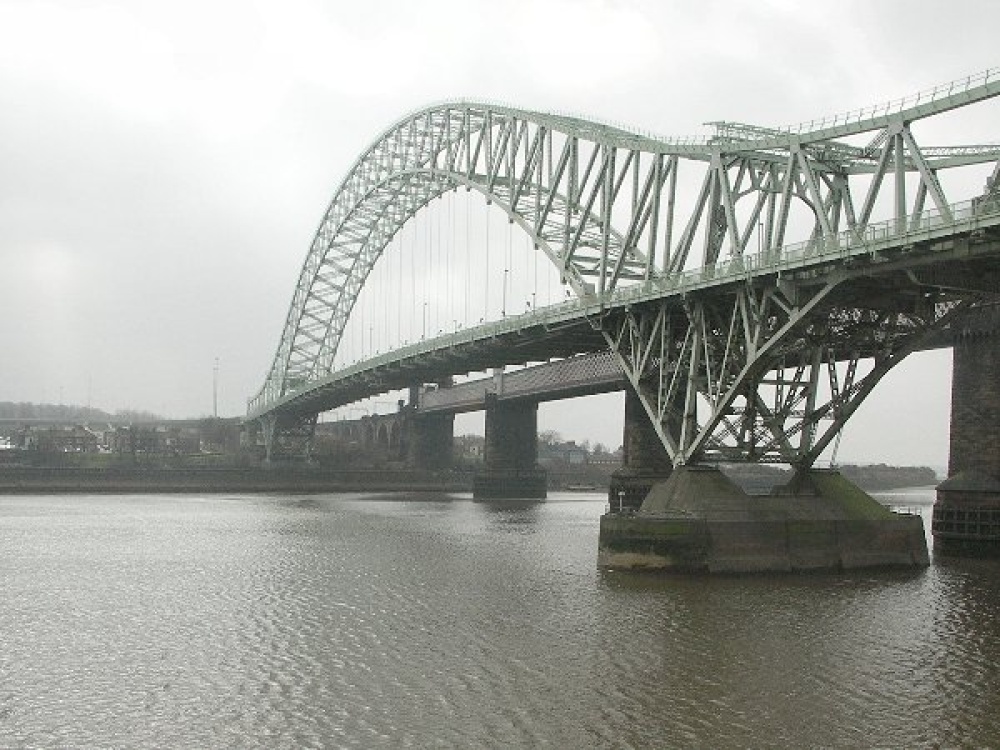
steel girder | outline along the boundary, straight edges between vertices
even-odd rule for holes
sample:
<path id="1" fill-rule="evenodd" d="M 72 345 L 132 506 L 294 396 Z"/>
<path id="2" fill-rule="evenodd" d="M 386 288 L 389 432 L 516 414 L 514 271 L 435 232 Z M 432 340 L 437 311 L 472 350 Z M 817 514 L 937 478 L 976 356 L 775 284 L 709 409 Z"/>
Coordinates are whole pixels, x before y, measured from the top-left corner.
<path id="1" fill-rule="evenodd" d="M 774 280 L 686 298 L 680 306 L 670 299 L 609 314 L 604 327 L 607 339 L 675 465 L 707 461 L 776 462 L 807 466 L 814 462 L 885 373 L 906 356 L 922 347 L 960 312 L 978 299 L 978 295 L 927 295 L 912 306 L 868 304 L 836 299 L 844 275 L 831 273 L 820 285 L 808 286 Z M 872 361 L 871 369 L 858 368 L 862 359 Z"/>
<path id="2" fill-rule="evenodd" d="M 941 168 L 998 160 L 1000 148 L 992 146 L 919 147 L 910 126 L 920 119 L 1000 94 L 1000 73 L 989 71 L 906 100 L 784 130 L 717 122 L 715 136 L 699 139 L 666 139 L 584 119 L 477 102 L 454 102 L 433 106 L 407 116 L 383 133 L 357 160 L 331 201 L 305 259 L 274 360 L 261 391 L 251 401 L 251 412 L 266 415 L 269 405 L 330 375 L 347 319 L 374 264 L 404 223 L 435 197 L 460 186 L 479 192 L 521 226 L 581 300 L 603 301 L 630 284 L 668 281 L 696 268 L 711 269 L 744 256 L 773 261 L 802 250 L 788 246 L 795 211 L 808 217 L 805 244 L 863 242 L 880 203 L 893 206 L 885 233 L 902 235 L 915 227 L 951 223 L 953 209 L 936 175 Z M 711 447 L 707 434 L 690 443 L 690 428 L 673 448 L 682 461 Z M 700 187 L 693 195 L 681 196 L 678 172 L 700 171 Z M 873 133 L 866 145 L 857 146 L 836 139 Z M 742 302 L 782 306 L 777 291 L 767 298 Z M 907 175 L 916 176 L 916 190 L 908 197 Z M 610 340 L 621 342 L 621 331 L 607 330 Z M 793 316 L 783 324 L 793 328 L 804 322 Z M 691 204 L 683 215 L 678 209 L 683 196 Z"/>

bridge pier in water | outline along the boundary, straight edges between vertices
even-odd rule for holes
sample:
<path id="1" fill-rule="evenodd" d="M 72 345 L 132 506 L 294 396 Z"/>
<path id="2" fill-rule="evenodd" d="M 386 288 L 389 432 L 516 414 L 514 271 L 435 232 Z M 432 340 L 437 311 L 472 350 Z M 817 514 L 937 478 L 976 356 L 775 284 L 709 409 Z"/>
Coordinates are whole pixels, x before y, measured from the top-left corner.
<path id="1" fill-rule="evenodd" d="M 953 348 L 953 371 L 949 465 L 949 478 L 939 485 L 933 515 L 932 530 L 936 555 L 1000 557 L 1000 306 L 994 305 L 977 310 L 958 327 Z"/>
<path id="2" fill-rule="evenodd" d="M 625 392 L 625 406 L 623 436 L 623 466 L 612 474 L 608 493 L 610 508 L 638 510 L 653 485 L 666 480 L 670 476 L 673 467 L 671 459 L 662 444 L 633 387 L 627 386 Z"/>
<path id="3" fill-rule="evenodd" d="M 600 521 L 598 565 L 605 568 L 709 572 L 749 572 L 926 566 L 929 562 L 921 517 L 894 514 L 835 471 L 800 469 L 788 485 L 774 489 L 768 496 L 750 496 L 714 466 L 690 465 L 675 468 L 668 480 L 653 486 L 637 513 L 607 513 Z"/>
<path id="4" fill-rule="evenodd" d="M 411 412 L 405 422 L 408 433 L 407 440 L 407 461 L 411 467 L 429 470 L 441 470 L 451 468 L 453 460 L 454 426 L 454 413 L 415 414 Z"/>
<path id="5" fill-rule="evenodd" d="M 547 493 L 546 472 L 537 464 L 537 417 L 538 403 L 534 401 L 500 401 L 495 394 L 487 394 L 485 416 L 485 441 L 484 470 L 473 479 L 473 494 L 476 499 L 544 499 Z"/>

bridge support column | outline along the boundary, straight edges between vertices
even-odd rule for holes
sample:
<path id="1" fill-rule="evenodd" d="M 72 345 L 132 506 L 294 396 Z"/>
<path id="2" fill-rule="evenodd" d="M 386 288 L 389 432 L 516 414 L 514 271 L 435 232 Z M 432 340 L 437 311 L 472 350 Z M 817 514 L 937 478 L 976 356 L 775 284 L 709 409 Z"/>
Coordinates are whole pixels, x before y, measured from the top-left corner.
<path id="1" fill-rule="evenodd" d="M 936 555 L 1000 557 L 1000 379 L 1000 306 L 978 310 L 965 321 L 954 342 L 949 478 L 938 486 L 937 499 L 934 507 L 932 529 Z"/>
<path id="2" fill-rule="evenodd" d="M 407 458 L 408 462 L 412 467 L 420 469 L 437 470 L 447 469 L 452 467 L 454 435 L 454 414 L 415 414 L 411 413 L 407 422 L 408 441 Z"/>
<path id="3" fill-rule="evenodd" d="M 537 402 L 500 402 L 494 393 L 486 396 L 485 439 L 485 466 L 483 472 L 476 476 L 473 483 L 474 497 L 478 499 L 499 498 L 538 499 L 546 497 L 546 472 L 537 465 Z"/>
<path id="4" fill-rule="evenodd" d="M 265 466 L 271 466 L 278 464 L 299 463 L 308 464 L 312 463 L 312 447 L 318 415 L 277 415 L 271 414 L 260 419 L 265 451 Z"/>
<path id="5" fill-rule="evenodd" d="M 618 510 L 638 510 L 653 484 L 666 480 L 672 472 L 672 462 L 650 421 L 633 387 L 628 385 L 625 392 L 625 410 L 623 436 L 623 466 L 612 474 L 609 490 L 609 501 L 611 508 Z"/>

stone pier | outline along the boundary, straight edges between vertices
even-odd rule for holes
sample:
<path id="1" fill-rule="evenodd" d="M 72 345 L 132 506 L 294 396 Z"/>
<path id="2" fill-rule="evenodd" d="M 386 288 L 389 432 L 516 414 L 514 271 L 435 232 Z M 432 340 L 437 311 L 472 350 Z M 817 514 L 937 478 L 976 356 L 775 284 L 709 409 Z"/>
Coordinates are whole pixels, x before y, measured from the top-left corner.
<path id="1" fill-rule="evenodd" d="M 474 497 L 478 499 L 500 498 L 541 499 L 546 497 L 546 472 L 538 466 L 537 435 L 537 402 L 527 401 L 500 402 L 494 393 L 486 396 L 484 470 L 474 478 L 473 487 Z"/>
<path id="2" fill-rule="evenodd" d="M 621 510 L 638 510 L 653 485 L 666 480 L 672 472 L 672 462 L 657 434 L 634 389 L 629 385 L 626 389 L 623 437 L 623 466 L 612 474 L 608 495 L 610 507 Z"/>
<path id="3" fill-rule="evenodd" d="M 451 468 L 453 463 L 454 426 L 454 414 L 446 413 L 418 414 L 411 411 L 406 423 L 407 431 L 407 461 L 410 466 L 426 470 L 441 470 Z"/>
<path id="4" fill-rule="evenodd" d="M 949 478 L 939 485 L 933 515 L 932 530 L 936 555 L 1000 557 L 1000 306 L 995 304 L 977 310 L 960 325 L 953 344 L 953 377 L 951 407 L 951 433 L 949 459 Z"/>

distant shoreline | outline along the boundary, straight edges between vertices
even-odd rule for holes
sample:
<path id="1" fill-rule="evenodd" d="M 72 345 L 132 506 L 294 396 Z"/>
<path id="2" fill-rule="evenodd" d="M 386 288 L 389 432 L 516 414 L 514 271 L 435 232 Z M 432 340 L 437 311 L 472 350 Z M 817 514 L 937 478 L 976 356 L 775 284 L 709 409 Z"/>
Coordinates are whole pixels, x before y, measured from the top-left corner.
<path id="1" fill-rule="evenodd" d="M 188 469 L 136 468 L 57 468 L 5 467 L 0 470 L 0 495 L 41 494 L 96 494 L 151 493 L 178 494 L 192 492 L 217 493 L 238 492 L 255 493 L 278 492 L 310 493 L 333 492 L 437 491 L 456 492 L 471 492 L 471 477 L 464 475 L 410 471 L 356 470 L 234 468 Z"/>
<path id="2" fill-rule="evenodd" d="M 101 494 L 146 493 L 182 494 L 191 492 L 214 493 L 240 492 L 251 493 L 283 492 L 300 493 L 348 492 L 405 492 L 409 491 L 472 492 L 472 476 L 471 472 L 425 471 L 406 469 L 342 469 L 287 467 L 178 467 L 174 468 L 134 467 L 48 467 L 2 466 L 0 470 L 0 495 L 35 494 Z M 844 476 L 870 494 L 936 486 L 939 480 L 923 468 L 905 467 L 865 467 L 868 471 L 846 470 Z M 557 474 L 549 491 L 606 492 L 607 484 L 564 484 Z M 762 486 L 753 488 L 765 494 L 768 490 Z"/>

